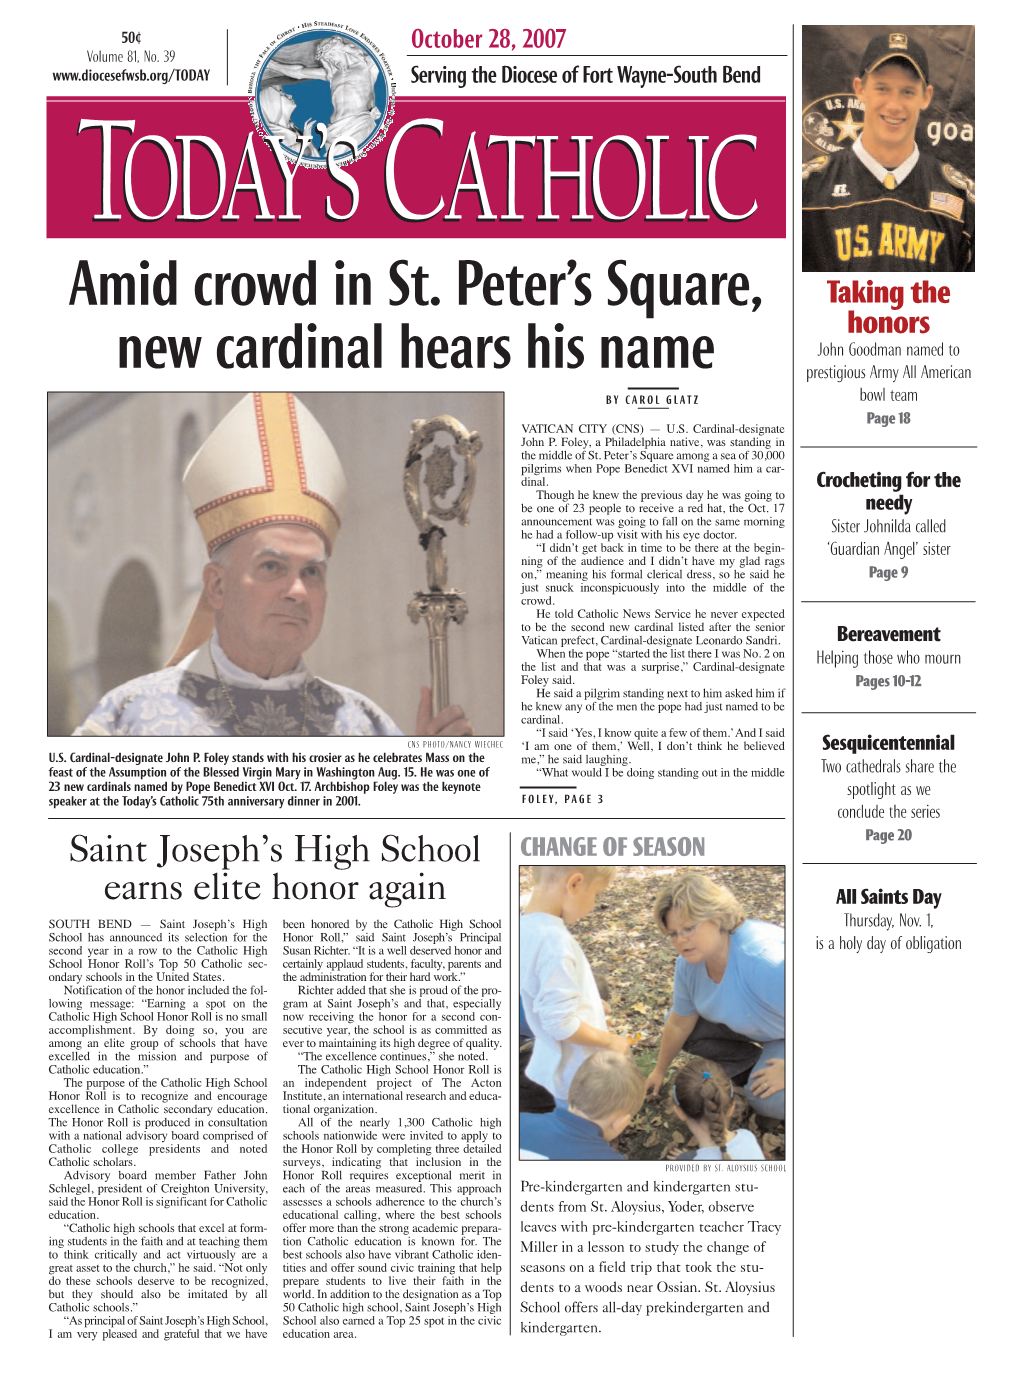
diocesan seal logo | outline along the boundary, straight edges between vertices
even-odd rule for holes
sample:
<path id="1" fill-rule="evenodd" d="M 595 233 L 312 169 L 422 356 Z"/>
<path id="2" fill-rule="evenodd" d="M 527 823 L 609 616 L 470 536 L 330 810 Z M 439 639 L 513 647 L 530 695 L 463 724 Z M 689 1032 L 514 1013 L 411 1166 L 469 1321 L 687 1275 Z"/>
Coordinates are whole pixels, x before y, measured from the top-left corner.
<path id="1" fill-rule="evenodd" d="M 265 139 L 276 143 L 288 159 L 309 167 L 345 164 L 363 156 L 384 137 L 393 116 L 394 84 L 387 59 L 365 35 L 344 26 L 297 27 L 278 36 L 261 54 L 249 84 L 249 102 L 253 119 Z"/>

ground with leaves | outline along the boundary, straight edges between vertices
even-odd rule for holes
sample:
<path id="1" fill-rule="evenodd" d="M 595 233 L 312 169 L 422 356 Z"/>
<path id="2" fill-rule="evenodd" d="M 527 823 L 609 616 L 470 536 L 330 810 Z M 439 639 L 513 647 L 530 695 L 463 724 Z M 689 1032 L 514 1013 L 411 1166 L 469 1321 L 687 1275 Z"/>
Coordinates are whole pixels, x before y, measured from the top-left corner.
<path id="1" fill-rule="evenodd" d="M 592 912 L 571 929 L 598 978 L 604 979 L 611 990 L 611 1029 L 631 1038 L 633 1054 L 643 1072 L 650 1072 L 656 1061 L 663 1024 L 671 1009 L 675 952 L 653 920 L 652 907 L 659 889 L 680 871 L 674 867 L 621 867 L 607 890 L 601 894 Z M 667 1082 L 659 1096 L 648 1100 L 615 1145 L 628 1159 L 662 1160 L 694 1145 L 684 1125 L 671 1113 Z M 732 891 L 750 918 L 785 926 L 785 876 L 782 868 L 763 866 L 704 867 L 697 870 Z M 785 1156 L 785 1125 L 760 1127 L 740 1090 L 731 1127 L 749 1126 L 770 1159 Z M 519 870 L 522 903 L 532 889 L 531 869 Z"/>

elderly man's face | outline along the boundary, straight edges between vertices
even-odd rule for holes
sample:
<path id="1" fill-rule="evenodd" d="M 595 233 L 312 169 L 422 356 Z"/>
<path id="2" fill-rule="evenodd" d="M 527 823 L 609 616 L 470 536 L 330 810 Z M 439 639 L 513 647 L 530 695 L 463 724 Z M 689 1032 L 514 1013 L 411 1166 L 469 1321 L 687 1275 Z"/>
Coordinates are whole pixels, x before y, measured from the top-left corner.
<path id="1" fill-rule="evenodd" d="M 320 632 L 326 604 L 326 554 L 322 538 L 311 529 L 300 525 L 280 524 L 256 529 L 237 538 L 221 562 L 211 561 L 205 569 L 205 591 L 216 613 L 216 625 L 225 654 L 237 665 L 266 679 L 292 670 Z"/>

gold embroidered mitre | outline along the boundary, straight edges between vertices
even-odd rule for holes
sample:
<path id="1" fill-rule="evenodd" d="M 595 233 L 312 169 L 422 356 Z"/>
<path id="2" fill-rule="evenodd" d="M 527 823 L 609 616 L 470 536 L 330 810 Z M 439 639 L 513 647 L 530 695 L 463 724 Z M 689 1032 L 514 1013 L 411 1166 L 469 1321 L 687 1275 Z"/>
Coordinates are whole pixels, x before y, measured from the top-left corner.
<path id="1" fill-rule="evenodd" d="M 289 393 L 256 393 L 247 395 L 226 416 L 191 461 L 183 477 L 184 486 L 210 553 L 219 545 L 250 529 L 275 523 L 297 523 L 312 527 L 322 535 L 329 551 L 340 527 L 346 484 L 339 457 L 322 427 L 301 402 Z"/>

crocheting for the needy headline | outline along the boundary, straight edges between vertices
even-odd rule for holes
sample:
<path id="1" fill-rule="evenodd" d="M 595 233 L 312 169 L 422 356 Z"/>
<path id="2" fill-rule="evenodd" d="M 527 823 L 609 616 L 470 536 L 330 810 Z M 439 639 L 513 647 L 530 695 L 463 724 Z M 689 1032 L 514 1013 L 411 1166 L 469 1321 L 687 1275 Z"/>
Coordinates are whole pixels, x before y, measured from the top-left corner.
<path id="1" fill-rule="evenodd" d="M 894 1073 L 951 1004 L 976 883 L 983 553 L 976 299 L 974 26 L 807 26 L 748 13 L 738 30 L 701 17 L 681 32 L 641 14 L 610 31 L 575 4 L 540 28 L 440 11 L 346 12 L 319 23 L 256 4 L 219 13 L 76 19 L 47 49 L 45 237 L 33 320 L 48 366 L 20 389 L 48 505 L 47 740 L 31 746 L 33 881 L 20 912 L 30 940 L 18 988 L 32 1111 L 19 1222 L 33 1247 L 19 1321 L 30 1346 L 96 1377 L 117 1342 L 151 1369 L 213 1375 L 221 1350 L 267 1368 L 326 1344 L 362 1358 L 480 1360 L 482 1337 L 520 1362 L 536 1346 L 631 1362 L 637 1340 L 711 1363 L 724 1338 L 781 1351 L 830 1340 L 866 1273 L 874 1319 L 935 1317 L 937 1147 L 888 1161 L 905 1109 Z"/>

